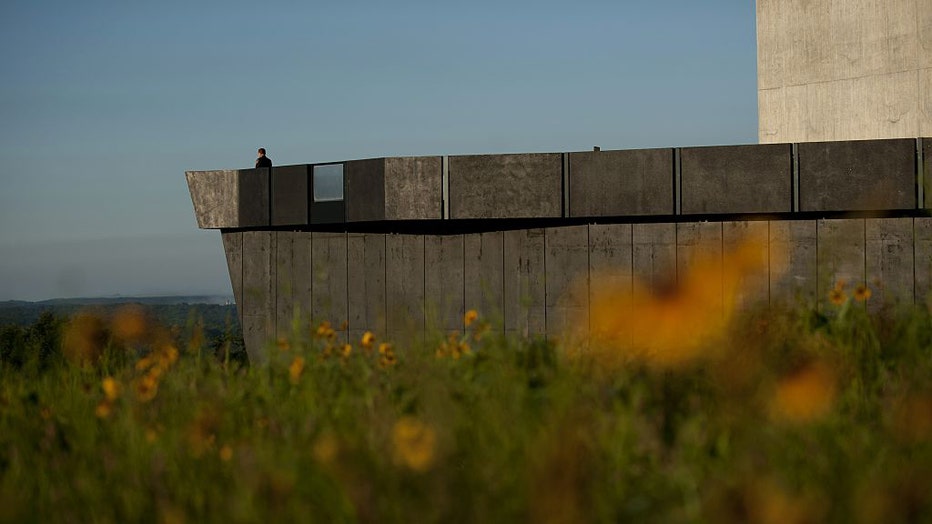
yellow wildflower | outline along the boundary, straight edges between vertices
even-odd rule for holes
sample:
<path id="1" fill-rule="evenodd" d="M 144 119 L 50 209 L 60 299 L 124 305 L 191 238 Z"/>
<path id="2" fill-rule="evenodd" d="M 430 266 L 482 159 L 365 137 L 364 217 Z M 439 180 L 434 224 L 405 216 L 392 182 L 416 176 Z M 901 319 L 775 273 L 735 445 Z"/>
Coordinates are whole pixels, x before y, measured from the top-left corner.
<path id="1" fill-rule="evenodd" d="M 723 334 L 739 304 L 744 283 L 753 275 L 767 271 L 766 242 L 749 240 L 732 251 L 719 256 L 698 257 L 692 261 L 688 271 L 681 274 L 677 282 L 662 290 L 635 281 L 632 289 L 628 283 L 614 283 L 606 278 L 606 282 L 594 287 L 590 311 L 592 336 L 596 342 L 596 355 L 608 364 L 617 364 L 631 357 L 642 359 L 651 364 L 663 367 L 682 366 L 696 359 Z M 579 329 L 584 331 L 590 328 L 590 322 L 584 322 Z"/>
<path id="2" fill-rule="evenodd" d="M 65 354 L 70 360 L 81 363 L 96 362 L 107 342 L 107 335 L 103 321 L 96 315 L 89 313 L 79 313 L 70 319 L 64 330 L 62 344 Z"/>
<path id="3" fill-rule="evenodd" d="M 457 343 L 453 348 L 451 352 L 453 359 L 458 359 L 462 356 L 470 353 L 471 349 L 468 343 L 464 341 Z"/>
<path id="4" fill-rule="evenodd" d="M 395 462 L 417 472 L 427 471 L 433 464 L 435 458 L 436 436 L 435 431 L 429 426 L 413 417 L 407 416 L 398 420 L 392 429 L 392 442 Z"/>
<path id="5" fill-rule="evenodd" d="M 476 310 L 470 309 L 465 313 L 464 318 L 464 326 L 468 327 L 478 318 L 478 314 Z"/>
<path id="6" fill-rule="evenodd" d="M 110 403 L 105 400 L 98 404 L 95 410 L 95 415 L 99 418 L 103 419 L 109 417 L 112 411 L 112 407 Z"/>
<path id="7" fill-rule="evenodd" d="M 791 422 L 798 423 L 809 422 L 825 415 L 831 408 L 834 402 L 836 391 L 835 376 L 831 369 L 823 364 L 816 363 L 808 365 L 797 371 L 783 378 L 778 384 L 771 403 L 771 411 L 778 418 Z"/>
<path id="8" fill-rule="evenodd" d="M 289 378 L 292 384 L 297 384 L 303 372 L 305 364 L 305 360 L 302 356 L 297 356 L 292 362 L 289 367 Z"/>
<path id="9" fill-rule="evenodd" d="M 332 327 L 330 321 L 324 321 L 316 328 L 316 337 L 329 339 L 335 336 L 335 331 Z"/>
<path id="10" fill-rule="evenodd" d="M 847 300 L 847 296 L 842 288 L 836 287 L 830 291 L 828 297 L 831 303 L 837 306 L 843 305 Z"/>
<path id="11" fill-rule="evenodd" d="M 366 331 L 363 335 L 361 339 L 361 346 L 367 350 L 371 349 L 376 337 L 372 332 Z"/>
<path id="12" fill-rule="evenodd" d="M 379 347 L 379 352 L 380 356 L 379 363 L 381 367 L 386 368 L 393 366 L 397 361 L 396 357 L 392 348 L 390 344 L 386 343 L 381 343 Z"/>
<path id="13" fill-rule="evenodd" d="M 322 464 L 330 464 L 337 456 L 339 449 L 339 445 L 337 440 L 332 433 L 327 432 L 321 435 L 313 444 L 312 453 L 315 459 Z"/>
<path id="14" fill-rule="evenodd" d="M 853 294 L 854 299 L 859 302 L 863 302 L 867 300 L 871 297 L 871 289 L 864 284 L 862 284 L 857 286 Z"/>
<path id="15" fill-rule="evenodd" d="M 350 344 L 344 344 L 343 348 L 342 349 L 342 354 L 344 358 L 349 357 L 352 352 L 352 345 Z"/>
<path id="16" fill-rule="evenodd" d="M 222 461 L 227 462 L 231 460 L 233 456 L 233 452 L 232 448 L 228 445 L 224 445 L 219 451 L 219 457 Z"/>
<path id="17" fill-rule="evenodd" d="M 156 397 L 158 389 L 158 379 L 150 375 L 146 375 L 136 380 L 135 387 L 136 395 L 139 401 L 144 402 L 149 402 Z"/>
<path id="18" fill-rule="evenodd" d="M 104 392 L 106 399 L 111 402 L 116 400 L 120 395 L 122 388 L 119 382 L 111 377 L 105 377 L 102 382 L 102 388 Z"/>
<path id="19" fill-rule="evenodd" d="M 287 338 L 283 337 L 279 337 L 276 341 L 277 348 L 283 351 L 286 351 L 290 349 L 290 344 Z"/>
<path id="20" fill-rule="evenodd" d="M 125 343 L 137 343 L 141 341 L 145 338 L 148 328 L 148 319 L 145 311 L 140 305 L 127 305 L 119 309 L 114 315 L 112 321 L 112 330 L 116 339 Z"/>

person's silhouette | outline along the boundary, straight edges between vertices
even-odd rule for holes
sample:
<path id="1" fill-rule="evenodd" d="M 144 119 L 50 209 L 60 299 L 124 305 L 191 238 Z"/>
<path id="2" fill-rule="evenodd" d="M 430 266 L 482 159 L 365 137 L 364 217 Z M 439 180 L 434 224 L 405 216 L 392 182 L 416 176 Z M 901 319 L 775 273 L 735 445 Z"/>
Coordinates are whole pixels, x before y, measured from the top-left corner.
<path id="1" fill-rule="evenodd" d="M 265 167 L 272 168 L 272 162 L 270 158 L 266 156 L 266 152 L 265 148 L 259 148 L 255 165 L 256 168 Z"/>

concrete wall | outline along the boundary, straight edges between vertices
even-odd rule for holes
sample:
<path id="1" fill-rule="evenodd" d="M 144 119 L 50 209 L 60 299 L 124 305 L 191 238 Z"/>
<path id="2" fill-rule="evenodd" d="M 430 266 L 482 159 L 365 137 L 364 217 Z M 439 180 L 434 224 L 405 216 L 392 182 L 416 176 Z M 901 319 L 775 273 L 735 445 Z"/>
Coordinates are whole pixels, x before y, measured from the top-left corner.
<path id="1" fill-rule="evenodd" d="M 299 227 L 313 230 L 317 225 L 335 225 L 363 233 L 377 229 L 376 223 L 397 225 L 418 221 L 461 220 L 507 220 L 620 217 L 660 217 L 678 215 L 740 215 L 806 212 L 914 210 L 932 208 L 932 138 L 900 139 L 562 153 L 384 158 L 346 161 L 344 165 L 344 201 L 315 202 L 311 197 L 313 165 L 275 167 L 271 170 L 197 171 L 186 173 L 199 228 Z"/>
<path id="2" fill-rule="evenodd" d="M 774 143 L 915 137 L 932 135 L 932 0 L 757 0 L 759 139 L 761 143 Z"/>
<path id="3" fill-rule="evenodd" d="M 608 286 L 627 294 L 637 281 L 661 294 L 668 292 L 702 260 L 709 279 L 726 278 L 728 254 L 747 238 L 757 239 L 766 250 L 764 271 L 749 275 L 739 286 L 739 308 L 764 304 L 825 303 L 829 291 L 841 280 L 849 291 L 866 283 L 875 293 L 868 306 L 875 309 L 884 303 L 923 303 L 932 294 L 932 217 L 905 217 L 620 224 L 596 224 L 459 235 L 415 235 L 254 231 L 222 233 L 250 359 L 261 362 L 267 343 L 290 332 L 293 319 L 302 323 L 330 321 L 342 336 L 356 341 L 367 330 L 406 344 L 430 331 L 460 331 L 464 312 L 475 308 L 505 334 L 559 338 L 589 324 L 589 304 L 594 290 Z M 723 294 L 711 293 L 707 306 L 720 311 L 726 306 Z"/>

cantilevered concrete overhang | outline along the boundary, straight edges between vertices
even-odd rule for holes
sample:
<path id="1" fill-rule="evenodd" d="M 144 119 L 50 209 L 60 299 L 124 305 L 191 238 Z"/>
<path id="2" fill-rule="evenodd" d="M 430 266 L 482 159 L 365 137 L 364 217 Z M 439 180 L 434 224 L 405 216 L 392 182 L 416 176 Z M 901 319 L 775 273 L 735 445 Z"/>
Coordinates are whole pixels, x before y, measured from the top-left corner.
<path id="1" fill-rule="evenodd" d="M 431 328 L 460 330 L 463 311 L 475 308 L 496 319 L 502 331 L 526 335 L 556 336 L 570 321 L 587 315 L 590 296 L 571 283 L 606 275 L 657 284 L 673 283 L 696 256 L 720 256 L 741 237 L 751 233 L 789 256 L 778 273 L 772 270 L 752 298 L 769 303 L 781 300 L 818 301 L 835 280 L 878 283 L 877 304 L 887 301 L 925 301 L 932 289 L 932 220 L 929 216 L 932 138 L 498 155 L 396 157 L 242 170 L 190 171 L 186 173 L 199 228 L 221 229 L 234 291 L 250 357 L 261 361 L 265 342 L 289 332 L 292 320 L 333 322 L 349 338 L 368 330 L 398 337 Z"/>

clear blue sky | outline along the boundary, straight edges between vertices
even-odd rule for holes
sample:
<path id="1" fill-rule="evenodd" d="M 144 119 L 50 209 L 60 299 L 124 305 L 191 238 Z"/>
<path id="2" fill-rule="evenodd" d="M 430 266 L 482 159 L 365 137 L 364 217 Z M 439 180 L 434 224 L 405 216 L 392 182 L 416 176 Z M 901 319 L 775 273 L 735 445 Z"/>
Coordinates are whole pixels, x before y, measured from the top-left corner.
<path id="1" fill-rule="evenodd" d="M 757 140 L 755 7 L 746 0 L 523 2 L 386 2 L 174 3 L 4 1 L 0 14 L 0 300 L 109 295 L 206 293 L 231 294 L 219 232 L 197 230 L 183 171 L 251 166 L 257 146 L 265 146 L 277 165 L 382 156 L 585 150 L 599 144 L 603 149 L 749 143 Z"/>

